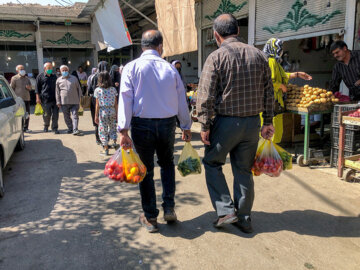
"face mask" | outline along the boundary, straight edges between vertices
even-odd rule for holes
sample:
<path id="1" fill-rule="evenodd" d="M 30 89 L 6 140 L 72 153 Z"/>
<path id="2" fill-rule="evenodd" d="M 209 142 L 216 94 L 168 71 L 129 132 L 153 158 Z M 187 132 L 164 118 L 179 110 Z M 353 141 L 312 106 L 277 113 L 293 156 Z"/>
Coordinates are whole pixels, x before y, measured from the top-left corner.
<path id="1" fill-rule="evenodd" d="M 60 72 L 56 72 L 56 73 L 59 77 L 61 74 Z"/>
<path id="2" fill-rule="evenodd" d="M 61 72 L 61 73 L 63 77 L 67 77 L 69 74 L 69 72 L 68 71 L 65 71 Z"/>
<path id="3" fill-rule="evenodd" d="M 25 70 L 20 70 L 19 73 L 21 76 L 25 76 L 26 72 Z"/>
<path id="4" fill-rule="evenodd" d="M 49 75 L 51 75 L 53 71 L 54 70 L 50 69 L 45 72 Z"/>

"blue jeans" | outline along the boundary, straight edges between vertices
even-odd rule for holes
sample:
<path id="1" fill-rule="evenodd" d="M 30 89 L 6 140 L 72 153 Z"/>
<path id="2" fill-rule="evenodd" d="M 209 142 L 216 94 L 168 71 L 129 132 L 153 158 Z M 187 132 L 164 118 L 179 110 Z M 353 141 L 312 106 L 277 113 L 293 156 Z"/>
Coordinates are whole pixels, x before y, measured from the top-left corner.
<path id="1" fill-rule="evenodd" d="M 217 116 L 213 124 L 210 129 L 210 145 L 205 147 L 205 155 L 203 160 L 207 185 L 213 206 L 219 216 L 222 216 L 235 213 L 236 209 L 239 219 L 245 219 L 250 216 L 251 211 L 254 199 L 254 184 L 251 170 L 257 150 L 260 126 L 260 116 L 244 117 L 237 117 Z M 226 163 L 226 158 L 229 153 L 234 179 L 233 189 L 234 197 L 234 202 L 232 199 L 221 167 Z"/>
<path id="2" fill-rule="evenodd" d="M 176 122 L 176 117 L 170 117 L 172 118 L 158 119 L 132 118 L 131 126 L 131 134 L 135 148 L 147 169 L 147 174 L 143 181 L 139 184 L 140 190 L 142 207 L 146 218 L 157 218 L 159 211 L 156 206 L 156 195 L 154 181 L 154 154 L 156 153 L 158 160 L 157 162 L 161 169 L 161 178 L 163 190 L 162 197 L 163 201 L 162 206 L 165 209 L 174 208 L 175 204 L 174 200 L 175 194 L 175 178 L 174 153 L 175 134 Z"/>

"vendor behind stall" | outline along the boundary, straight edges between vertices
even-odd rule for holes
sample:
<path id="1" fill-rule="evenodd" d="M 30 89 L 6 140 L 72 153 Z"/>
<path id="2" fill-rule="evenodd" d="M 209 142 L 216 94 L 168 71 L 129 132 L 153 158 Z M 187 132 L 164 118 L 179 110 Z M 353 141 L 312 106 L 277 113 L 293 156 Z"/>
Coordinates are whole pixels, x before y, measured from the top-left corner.
<path id="1" fill-rule="evenodd" d="M 274 92 L 275 102 L 279 103 L 282 108 L 285 108 L 283 97 L 283 94 L 287 92 L 287 86 L 289 79 L 296 78 L 300 78 L 306 80 L 310 80 L 313 78 L 305 72 L 300 72 L 286 73 L 280 63 L 283 52 L 283 43 L 280 39 L 272 38 L 267 41 L 267 42 L 263 49 L 264 53 L 268 56 L 269 64 L 272 74 L 272 80 L 274 88 Z M 283 133 L 283 114 L 277 114 L 273 119 L 273 124 L 275 128 L 275 133 L 272 140 L 276 143 L 282 142 L 281 141 Z"/>
<path id="2" fill-rule="evenodd" d="M 349 91 L 350 100 L 355 101 L 360 101 L 360 51 L 353 51 L 349 50 L 347 44 L 343 41 L 340 40 L 333 43 L 330 47 L 330 51 L 336 60 L 338 61 L 333 68 L 332 79 L 330 83 L 330 89 L 333 93 L 338 92 L 341 81 L 344 81 L 345 85 L 348 87 Z"/>

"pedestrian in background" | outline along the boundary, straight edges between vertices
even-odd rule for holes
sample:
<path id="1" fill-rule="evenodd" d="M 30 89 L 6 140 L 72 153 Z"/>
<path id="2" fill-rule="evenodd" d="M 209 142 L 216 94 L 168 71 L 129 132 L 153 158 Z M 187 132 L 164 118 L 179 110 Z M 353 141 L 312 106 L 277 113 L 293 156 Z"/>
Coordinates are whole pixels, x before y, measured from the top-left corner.
<path id="1" fill-rule="evenodd" d="M 58 79 L 61 75 L 61 74 L 59 66 L 57 69 L 56 67 L 56 75 Z"/>
<path id="2" fill-rule="evenodd" d="M 143 33 L 141 42 L 143 53 L 139 58 L 126 65 L 122 74 L 119 102 L 118 121 L 118 128 L 120 132 L 120 145 L 125 148 L 130 147 L 133 141 L 136 150 L 147 169 L 147 173 L 140 185 L 141 200 L 143 212 L 140 216 L 140 223 L 150 232 L 158 232 L 157 219 L 159 212 L 156 203 L 156 195 L 154 183 L 154 154 L 156 153 L 161 171 L 161 178 L 163 190 L 163 200 L 164 220 L 168 222 L 175 222 L 177 218 L 175 211 L 175 180 L 174 151 L 176 120 L 177 115 L 183 132 L 182 139 L 186 141 L 191 141 L 191 121 L 185 97 L 185 90 L 179 74 L 171 64 L 160 57 L 163 51 L 163 36 L 158 30 L 150 30 Z M 128 134 L 130 126 L 132 141 Z"/>
<path id="3" fill-rule="evenodd" d="M 119 70 L 119 66 L 115 65 L 114 64 L 111 68 L 110 72 L 110 76 L 112 81 L 112 86 L 115 87 L 116 90 L 119 95 L 120 84 L 121 76 Z"/>
<path id="4" fill-rule="evenodd" d="M 117 98 L 118 94 L 115 88 L 111 86 L 112 82 L 110 75 L 107 71 L 103 71 L 99 73 L 98 80 L 98 87 L 95 89 L 94 96 L 96 99 L 95 122 L 99 125 L 99 136 L 102 143 L 103 149 L 102 154 L 107 156 L 109 153 L 109 140 L 112 139 L 114 143 L 113 148 L 117 148 L 116 139 L 117 141 L 117 115 L 118 103 Z"/>
<path id="5" fill-rule="evenodd" d="M 198 119 L 202 126 L 201 138 L 205 146 L 205 155 L 203 159 L 205 170 L 206 181 L 211 200 L 218 217 L 214 223 L 214 227 L 220 227 L 226 224 L 235 223 L 244 233 L 252 233 L 252 227 L 250 215 L 254 199 L 254 183 L 251 168 L 253 164 L 258 145 L 260 126 L 260 115 L 263 111 L 264 125 L 261 130 L 261 135 L 267 139 L 271 138 L 274 132 L 272 124 L 274 101 L 274 93 L 270 70 L 267 59 L 264 53 L 252 46 L 243 43 L 238 39 L 239 29 L 236 18 L 229 14 L 221 14 L 214 22 L 214 36 L 219 48 L 208 56 L 203 68 L 198 89 L 197 106 Z M 222 168 L 225 163 L 229 152 L 234 179 L 233 187 L 234 193 L 234 201 L 231 197 Z"/>
<path id="6" fill-rule="evenodd" d="M 16 95 L 22 98 L 25 104 L 26 112 L 26 118 L 23 129 L 26 132 L 32 132 L 27 128 L 29 127 L 30 113 L 30 92 L 32 89 L 31 82 L 29 79 L 26 75 L 26 71 L 23 65 L 19 65 L 15 67 L 18 74 L 12 77 L 11 80 L 10 84 L 14 91 L 15 91 Z"/>
<path id="7" fill-rule="evenodd" d="M 57 77 L 53 73 L 53 68 L 52 63 L 48 62 L 44 64 L 44 72 L 38 75 L 36 81 L 36 91 L 35 89 L 36 97 L 36 102 L 42 105 L 44 112 L 43 118 L 44 122 L 44 132 L 48 132 L 48 129 L 50 125 L 50 119 L 51 121 L 51 129 L 55 134 L 59 134 L 58 129 L 58 125 L 59 109 L 56 103 L 56 83 Z"/>
<path id="8" fill-rule="evenodd" d="M 87 89 L 89 90 L 91 86 L 92 79 L 96 73 L 97 72 L 97 68 L 95 67 L 93 68 L 92 69 L 91 74 L 88 78 L 87 83 Z"/>
<path id="9" fill-rule="evenodd" d="M 101 61 L 98 65 L 97 71 L 92 78 L 88 92 L 88 94 L 92 97 L 91 101 L 91 105 L 90 107 L 93 124 L 94 128 L 95 126 L 95 132 L 96 142 L 99 146 L 100 145 L 102 144 L 100 139 L 98 130 L 98 126 L 95 122 L 95 116 L 96 102 L 96 98 L 93 96 L 94 94 L 95 89 L 97 88 L 98 80 L 99 73 L 103 71 L 108 71 L 108 63 L 105 61 Z"/>
<path id="10" fill-rule="evenodd" d="M 56 98 L 57 106 L 62 109 L 64 115 L 64 119 L 68 129 L 67 133 L 71 134 L 78 136 L 83 134 L 78 130 L 79 117 L 78 113 L 80 101 L 82 94 L 82 90 L 78 81 L 76 77 L 69 74 L 69 67 L 63 64 L 60 68 L 62 76 L 57 79 L 56 84 Z"/>

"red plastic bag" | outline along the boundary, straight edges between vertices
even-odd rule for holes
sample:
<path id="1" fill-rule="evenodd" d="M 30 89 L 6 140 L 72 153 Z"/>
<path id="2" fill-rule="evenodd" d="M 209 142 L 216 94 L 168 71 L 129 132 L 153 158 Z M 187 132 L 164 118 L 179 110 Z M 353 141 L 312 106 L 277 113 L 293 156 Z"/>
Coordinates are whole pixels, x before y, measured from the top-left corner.
<path id="1" fill-rule="evenodd" d="M 145 176 L 147 171 L 145 166 L 140 159 L 136 152 L 132 149 L 125 150 L 121 148 L 116 151 L 116 152 L 110 159 L 106 164 L 104 172 L 104 175 L 110 179 L 115 181 L 124 182 L 135 184 L 139 183 L 143 180 Z"/>
<path id="2" fill-rule="evenodd" d="M 272 141 L 268 140 L 260 139 L 255 159 L 252 169 L 253 175 L 258 176 L 264 173 L 265 174 L 274 177 L 279 177 L 283 169 L 283 162 L 281 157 L 277 151 Z"/>

